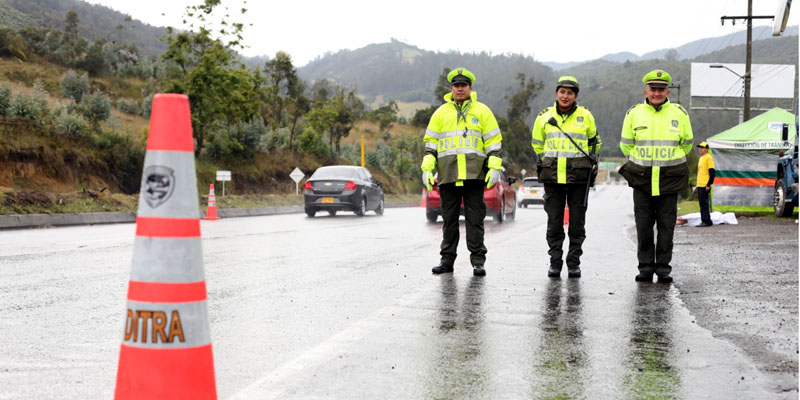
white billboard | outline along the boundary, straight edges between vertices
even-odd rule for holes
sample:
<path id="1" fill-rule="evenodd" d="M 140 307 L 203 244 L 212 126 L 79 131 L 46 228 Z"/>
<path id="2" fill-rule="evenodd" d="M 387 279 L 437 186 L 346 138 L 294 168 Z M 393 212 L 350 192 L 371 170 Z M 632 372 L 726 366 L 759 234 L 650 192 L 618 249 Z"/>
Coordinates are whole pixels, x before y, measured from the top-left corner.
<path id="1" fill-rule="evenodd" d="M 729 63 L 691 63 L 691 96 L 698 97 L 743 97 L 743 77 L 745 73 L 745 64 Z M 752 76 L 750 98 L 794 98 L 795 65 L 765 64 L 752 64 L 751 72 Z"/>

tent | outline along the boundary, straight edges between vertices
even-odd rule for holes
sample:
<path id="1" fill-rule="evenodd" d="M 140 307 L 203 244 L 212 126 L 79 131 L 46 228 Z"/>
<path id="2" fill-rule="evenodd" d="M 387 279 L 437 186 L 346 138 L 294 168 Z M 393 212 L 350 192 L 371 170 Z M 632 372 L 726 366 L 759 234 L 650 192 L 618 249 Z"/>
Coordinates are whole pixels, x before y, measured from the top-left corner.
<path id="1" fill-rule="evenodd" d="M 795 134 L 795 115 L 780 108 L 774 108 L 748 121 L 710 137 L 707 141 L 711 150 L 715 165 L 716 175 L 714 183 L 713 204 L 716 210 L 734 209 L 771 210 L 775 182 L 777 175 L 777 165 L 780 153 L 788 151 L 794 146 Z M 781 130 L 784 122 L 790 125 L 789 141 L 781 141 Z"/>

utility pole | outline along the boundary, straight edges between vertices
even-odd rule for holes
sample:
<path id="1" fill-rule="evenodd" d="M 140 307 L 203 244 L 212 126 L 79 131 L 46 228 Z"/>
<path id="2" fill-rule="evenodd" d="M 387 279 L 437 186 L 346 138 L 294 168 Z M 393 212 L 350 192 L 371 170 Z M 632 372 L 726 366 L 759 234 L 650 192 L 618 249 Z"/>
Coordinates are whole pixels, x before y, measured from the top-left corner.
<path id="1" fill-rule="evenodd" d="M 748 121 L 750 117 L 750 99 L 751 77 L 752 51 L 752 23 L 753 19 L 774 19 L 774 16 L 752 16 L 752 0 L 748 0 L 748 11 L 747 16 L 725 16 L 721 17 L 721 23 L 724 25 L 725 20 L 731 20 L 733 25 L 735 25 L 736 20 L 747 20 L 746 55 L 746 68 L 744 77 L 743 110 L 743 121 Z"/>

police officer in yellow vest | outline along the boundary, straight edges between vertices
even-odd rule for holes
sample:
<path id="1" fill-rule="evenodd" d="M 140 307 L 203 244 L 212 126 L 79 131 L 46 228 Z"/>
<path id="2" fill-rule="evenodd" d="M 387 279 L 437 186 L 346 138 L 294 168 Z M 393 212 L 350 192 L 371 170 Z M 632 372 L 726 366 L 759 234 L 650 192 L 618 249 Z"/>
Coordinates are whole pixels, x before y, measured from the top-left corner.
<path id="1" fill-rule="evenodd" d="M 490 188 L 498 182 L 501 176 L 502 160 L 499 156 L 502 140 L 502 136 L 494 115 L 487 106 L 477 101 L 476 92 L 471 90 L 476 76 L 465 68 L 456 68 L 447 75 L 452 91 L 444 96 L 445 103 L 438 108 L 431 117 L 424 137 L 425 151 L 421 167 L 423 184 L 431 191 L 434 180 L 434 169 L 438 169 L 438 185 L 441 198 L 441 214 L 444 222 L 439 265 L 431 269 L 434 274 L 453 272 L 459 238 L 459 219 L 461 203 L 463 198 L 466 225 L 467 242 L 474 276 L 485 276 L 484 266 L 487 250 L 484 244 L 484 221 L 486 213 L 486 207 L 483 199 L 484 187 Z"/>
<path id="2" fill-rule="evenodd" d="M 654 70 L 643 76 L 645 102 L 631 107 L 626 113 L 621 134 L 620 148 L 629 161 L 619 170 L 633 188 L 634 214 L 638 239 L 637 252 L 639 273 L 635 280 L 641 282 L 652 282 L 654 272 L 658 277 L 658 283 L 672 283 L 670 262 L 672 257 L 674 228 L 677 215 L 678 193 L 688 187 L 689 172 L 686 157 L 693 147 L 693 135 L 689 115 L 683 107 L 668 100 L 669 91 L 668 86 L 672 78 L 665 70 Z M 653 224 L 657 227 L 658 235 L 654 242 Z"/>
<path id="3" fill-rule="evenodd" d="M 562 247 L 565 237 L 563 223 L 565 203 L 569 205 L 569 248 L 566 259 L 569 278 L 577 278 L 581 276 L 580 259 L 582 252 L 581 246 L 585 238 L 585 219 L 586 207 L 584 201 L 588 188 L 587 181 L 592 178 L 594 159 L 589 159 L 600 151 L 600 138 L 597 134 L 594 117 L 588 109 L 575 103 L 579 93 L 579 85 L 576 77 L 564 76 L 558 79 L 555 93 L 556 99 L 554 106 L 545 109 L 536 118 L 532 131 L 532 147 L 537 156 L 537 173 L 539 182 L 545 183 L 544 208 L 548 216 L 546 238 L 549 246 L 550 266 L 548 272 L 548 277 L 559 277 L 562 269 Z"/>

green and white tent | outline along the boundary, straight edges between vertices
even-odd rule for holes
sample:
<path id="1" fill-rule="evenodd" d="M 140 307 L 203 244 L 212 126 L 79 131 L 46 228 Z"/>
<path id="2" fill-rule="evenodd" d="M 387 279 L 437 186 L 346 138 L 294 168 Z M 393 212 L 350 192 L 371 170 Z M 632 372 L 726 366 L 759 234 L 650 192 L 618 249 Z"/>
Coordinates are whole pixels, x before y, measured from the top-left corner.
<path id="1" fill-rule="evenodd" d="M 788 151 L 794 146 L 795 132 L 795 115 L 780 108 L 775 108 L 748 121 L 713 136 L 707 140 L 715 163 L 716 176 L 714 181 L 713 204 L 715 210 L 734 209 L 771 210 L 779 157 L 779 153 Z M 790 125 L 789 141 L 781 141 L 781 130 L 784 122 Z"/>

